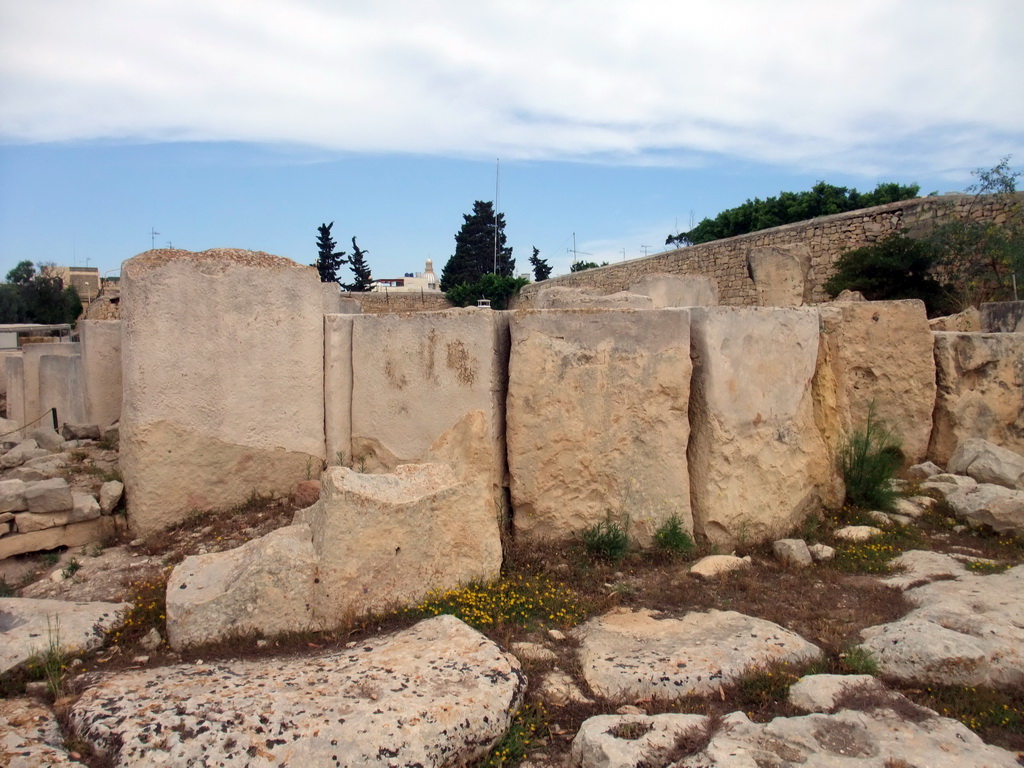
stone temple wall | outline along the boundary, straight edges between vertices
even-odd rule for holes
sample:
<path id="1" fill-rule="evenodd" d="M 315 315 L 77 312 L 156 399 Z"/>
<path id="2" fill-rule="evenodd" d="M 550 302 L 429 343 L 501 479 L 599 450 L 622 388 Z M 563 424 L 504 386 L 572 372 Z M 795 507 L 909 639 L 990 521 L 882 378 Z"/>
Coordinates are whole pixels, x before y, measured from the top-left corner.
<path id="1" fill-rule="evenodd" d="M 1005 214 L 1005 206 L 990 197 L 976 200 L 973 196 L 954 195 L 919 198 L 782 226 L 666 252 L 554 278 L 524 287 L 513 308 L 534 307 L 538 291 L 551 286 L 589 288 L 604 294 L 626 291 L 647 274 L 696 275 L 712 278 L 717 284 L 720 304 L 730 306 L 789 306 L 827 301 L 823 286 L 834 271 L 834 262 L 843 252 L 870 244 L 889 234 L 906 229 L 912 235 L 923 234 L 937 224 L 968 211 L 974 219 L 999 221 Z M 798 271 L 800 283 L 796 300 L 763 295 L 758 289 L 758 270 L 785 269 L 790 261 Z M 765 282 L 779 284 L 778 276 L 766 275 Z"/>
<path id="2" fill-rule="evenodd" d="M 397 466 L 451 459 L 456 476 L 471 467 L 505 534 L 527 541 L 567 538 L 607 518 L 623 521 L 636 541 L 649 541 L 657 526 L 672 518 L 721 547 L 787 533 L 809 510 L 842 498 L 834 458 L 843 436 L 862 425 L 871 411 L 901 432 L 908 464 L 929 457 L 943 464 L 958 441 L 981 436 L 1019 452 L 1024 410 L 1024 333 L 931 333 L 921 301 L 829 303 L 820 307 L 715 307 L 645 309 L 453 310 L 399 314 L 326 314 L 316 271 L 273 256 L 243 251 L 155 252 L 126 261 L 123 274 L 121 446 L 130 525 L 139 533 L 154 533 L 196 510 L 231 506 L 255 492 L 288 494 L 324 466 L 343 464 L 373 476 L 393 477 Z M 401 496 L 409 503 L 429 492 L 409 471 Z M 20 376 L 20 357 L 6 361 L 13 382 Z M 474 440 L 458 442 L 472 420 Z"/>

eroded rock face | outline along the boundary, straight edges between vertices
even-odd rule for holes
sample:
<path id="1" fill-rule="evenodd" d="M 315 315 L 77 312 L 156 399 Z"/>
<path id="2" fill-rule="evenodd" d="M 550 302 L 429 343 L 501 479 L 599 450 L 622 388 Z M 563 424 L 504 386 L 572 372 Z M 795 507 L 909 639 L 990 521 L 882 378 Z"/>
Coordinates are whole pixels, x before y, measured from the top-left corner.
<path id="1" fill-rule="evenodd" d="M 474 580 L 493 580 L 499 575 L 502 557 L 498 511 L 491 493 L 490 470 L 495 461 L 485 413 L 476 410 L 466 416 L 429 450 L 430 463 L 400 466 L 391 474 L 363 474 L 344 467 L 333 467 L 323 475 L 320 501 L 296 514 L 295 523 L 229 551 L 189 557 L 173 570 L 167 589 L 167 622 L 170 645 L 176 648 L 218 640 L 236 632 L 272 635 L 287 631 L 331 628 L 349 617 L 415 603 L 433 589 L 449 589 Z"/>
<path id="2" fill-rule="evenodd" d="M 689 315 L 684 309 L 643 312 L 555 311 L 515 313 L 511 321 L 512 346 L 510 359 L 507 430 L 515 532 L 526 539 L 564 539 L 609 518 L 623 525 L 633 539 L 649 544 L 657 527 L 676 514 L 686 529 L 692 528 L 686 450 L 689 433 L 688 407 L 691 366 L 689 350 Z"/>
<path id="3" fill-rule="evenodd" d="M 719 305 L 717 284 L 713 278 L 695 275 L 652 274 L 643 276 L 629 287 L 630 293 L 649 296 L 655 309 L 674 307 L 715 306 Z"/>
<path id="4" fill-rule="evenodd" d="M 927 456 L 936 392 L 933 341 L 922 301 L 903 301 L 834 303 L 820 308 L 822 334 L 815 383 L 815 399 L 821 425 L 831 449 L 835 451 L 843 436 L 864 428 L 870 408 L 874 408 L 874 417 L 883 421 L 900 437 L 907 464 L 919 462 Z"/>
<path id="5" fill-rule="evenodd" d="M 242 765 L 258 759 L 270 765 L 464 765 L 484 755 L 508 727 L 511 715 L 522 699 L 526 683 L 518 661 L 479 633 L 451 616 L 438 616 L 397 634 L 365 641 L 350 649 L 303 658 L 199 664 L 121 673 L 99 678 L 74 705 L 69 718 L 76 733 L 117 765 L 150 764 L 156 754 L 169 765 Z"/>
<path id="6" fill-rule="evenodd" d="M 52 711 L 38 702 L 30 699 L 0 699 L 0 764 L 8 768 L 38 768 L 43 765 L 49 768 L 62 768 L 66 766 L 82 766 L 80 762 L 71 759 L 63 745 L 64 740 L 55 715 Z"/>
<path id="7" fill-rule="evenodd" d="M 231 506 L 256 493 L 287 492 L 324 458 L 323 321 L 320 284 L 316 271 L 279 257 L 247 251 L 219 249 L 198 253 L 176 250 L 150 251 L 125 262 L 122 270 L 123 396 L 120 463 L 125 478 L 129 525 L 139 534 L 150 534 L 185 518 L 191 510 Z"/>
<path id="8" fill-rule="evenodd" d="M 928 458 L 945 467 L 959 443 L 971 437 L 982 438 L 1019 454 L 1024 454 L 1024 334 L 945 333 L 934 333 L 938 388 L 933 429 Z"/>
<path id="9" fill-rule="evenodd" d="M 773 623 L 731 611 L 692 612 L 679 619 L 660 617 L 653 611 L 618 610 L 591 620 L 572 631 L 581 644 L 578 652 L 584 677 L 594 692 L 608 698 L 673 698 L 694 694 L 717 694 L 720 686 L 730 683 L 752 666 L 783 662 L 797 664 L 811 661 L 820 655 L 819 649 L 799 636 Z"/>
<path id="10" fill-rule="evenodd" d="M 811 389 L 818 349 L 818 313 L 812 309 L 724 308 L 696 308 L 691 311 L 691 350 L 694 366 L 690 413 L 691 436 L 688 451 L 694 529 L 721 547 L 729 547 L 741 538 L 755 542 L 789 532 L 818 504 L 830 482 L 832 472 L 824 441 L 815 426 Z"/>
<path id="11" fill-rule="evenodd" d="M 954 580 L 940 580 L 907 590 L 906 595 L 919 606 L 898 621 L 862 630 L 862 647 L 873 654 L 883 673 L 906 682 L 980 686 L 1020 685 L 1024 678 L 1024 566 L 1018 566 L 1003 573 L 984 576 L 949 569 L 955 576 Z"/>

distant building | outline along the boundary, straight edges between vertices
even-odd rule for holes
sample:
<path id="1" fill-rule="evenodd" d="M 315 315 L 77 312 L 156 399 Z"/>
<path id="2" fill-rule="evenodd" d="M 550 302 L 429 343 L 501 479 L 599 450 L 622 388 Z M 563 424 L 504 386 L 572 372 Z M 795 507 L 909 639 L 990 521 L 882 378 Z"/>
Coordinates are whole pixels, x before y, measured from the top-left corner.
<path id="1" fill-rule="evenodd" d="M 102 287 L 98 268 L 89 267 L 44 266 L 41 270 L 42 275 L 59 277 L 63 280 L 65 287 L 70 285 L 74 286 L 80 298 L 84 301 L 92 301 L 98 296 Z"/>
<path id="2" fill-rule="evenodd" d="M 372 290 L 376 292 L 440 292 L 439 280 L 433 270 L 432 260 L 427 258 L 424 272 L 418 273 L 406 273 L 403 277 L 395 278 L 374 278 L 375 283 Z"/>

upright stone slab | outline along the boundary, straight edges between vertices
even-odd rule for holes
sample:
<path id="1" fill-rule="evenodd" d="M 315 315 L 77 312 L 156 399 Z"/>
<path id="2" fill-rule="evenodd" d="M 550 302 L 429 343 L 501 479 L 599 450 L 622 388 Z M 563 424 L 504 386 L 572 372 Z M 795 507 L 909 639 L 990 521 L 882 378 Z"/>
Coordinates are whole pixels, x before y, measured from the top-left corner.
<path id="1" fill-rule="evenodd" d="M 121 411 L 122 393 L 121 320 L 81 320 L 78 324 L 81 342 L 81 358 L 86 416 L 85 423 L 98 424 L 102 429 L 119 420 Z"/>
<path id="2" fill-rule="evenodd" d="M 813 286 L 808 280 L 811 264 L 810 252 L 807 246 L 802 244 L 783 246 L 767 246 L 751 248 L 747 256 L 747 266 L 749 275 L 754 283 L 758 306 L 773 307 L 801 306 L 809 300 Z"/>
<path id="3" fill-rule="evenodd" d="M 122 268 L 123 375 L 124 391 L 120 444 L 130 526 L 138 533 L 152 533 L 181 520 L 193 510 L 235 505 L 253 493 L 287 492 L 313 468 L 317 472 L 325 455 L 323 373 L 324 338 L 321 287 L 316 271 L 270 254 L 240 250 L 218 249 L 197 253 L 174 250 L 149 251 L 125 262 Z"/>
<path id="4" fill-rule="evenodd" d="M 927 456 L 936 391 L 933 341 L 923 302 L 909 300 L 878 302 L 841 302 L 820 307 L 821 333 L 815 387 L 816 407 L 830 447 L 836 449 L 843 437 L 864 426 L 870 408 L 900 436 L 907 464 L 919 463 Z"/>
<path id="5" fill-rule="evenodd" d="M 352 454 L 355 464 L 371 471 L 392 469 L 400 463 L 422 460 L 431 444 L 469 412 L 480 410 L 486 414 L 489 432 L 496 447 L 492 484 L 497 495 L 505 482 L 505 439 L 504 406 L 507 371 L 508 325 L 507 314 L 486 309 L 469 308 L 454 310 L 396 315 L 356 315 L 352 322 Z"/>
<path id="6" fill-rule="evenodd" d="M 25 426 L 25 389 L 24 360 L 21 354 L 8 356 L 4 361 L 7 378 L 7 408 L 6 415 L 7 419 L 14 421 L 20 426 Z"/>
<path id="7" fill-rule="evenodd" d="M 24 406 L 26 423 L 35 421 L 41 417 L 49 406 L 44 406 L 40 399 L 42 383 L 40 377 L 40 359 L 45 355 L 79 356 L 81 349 L 80 343 L 58 342 L 60 343 L 47 343 L 29 344 L 23 347 L 24 375 Z"/>
<path id="8" fill-rule="evenodd" d="M 353 386 L 352 345 L 353 314 L 329 314 L 324 316 L 324 374 L 326 443 L 328 464 L 351 464 L 352 452 L 352 390 Z"/>
<path id="9" fill-rule="evenodd" d="M 690 408 L 691 436 L 688 452 L 694 530 L 720 545 L 777 538 L 792 529 L 818 504 L 831 475 L 825 444 L 815 425 L 811 392 L 818 347 L 818 313 L 815 309 L 727 308 L 699 308 L 691 310 L 691 346 L 694 369 Z"/>
<path id="10" fill-rule="evenodd" d="M 686 451 L 689 434 L 688 408 L 691 367 L 689 352 L 689 313 L 684 309 L 643 311 L 561 310 L 519 312 L 511 319 L 507 438 L 516 536 L 528 539 L 564 539 L 611 518 L 628 526 L 628 535 L 642 543 L 649 544 L 657 527 L 676 514 L 687 529 L 692 529 Z"/>
<path id="11" fill-rule="evenodd" d="M 13 356 L 20 356 L 20 350 L 16 349 L 7 349 L 3 350 L 0 350 L 0 394 L 6 394 L 7 389 L 6 359 Z"/>
<path id="12" fill-rule="evenodd" d="M 1011 333 L 1024 331 L 1024 301 L 1012 301 L 1006 302 L 982 303 L 980 309 L 980 331 L 987 333 Z"/>
<path id="13" fill-rule="evenodd" d="M 652 274 L 643 276 L 629 287 L 629 292 L 650 297 L 655 308 L 706 306 L 718 306 L 718 286 L 713 278 L 697 275 Z"/>
<path id="14" fill-rule="evenodd" d="M 42 413 L 52 409 L 56 410 L 59 425 L 65 423 L 80 424 L 87 420 L 82 385 L 83 380 L 81 359 L 80 355 L 44 355 L 39 358 L 39 400 Z"/>
<path id="15" fill-rule="evenodd" d="M 934 352 L 937 371 L 937 394 L 929 456 L 932 461 L 945 466 L 959 442 L 968 438 L 982 438 L 1002 447 L 1024 455 L 1024 333 L 997 333 L 993 334 L 941 332 L 934 334 Z"/>

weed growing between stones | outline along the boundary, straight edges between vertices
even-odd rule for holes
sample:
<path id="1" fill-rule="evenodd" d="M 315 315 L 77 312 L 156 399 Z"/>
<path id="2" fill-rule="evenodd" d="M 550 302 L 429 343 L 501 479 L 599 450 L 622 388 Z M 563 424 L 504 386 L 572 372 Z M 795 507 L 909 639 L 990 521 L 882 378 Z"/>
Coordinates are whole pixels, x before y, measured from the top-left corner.
<path id="1" fill-rule="evenodd" d="M 8 583 L 4 577 L 0 576 L 0 598 L 9 597 L 15 597 L 15 589 Z"/>
<path id="2" fill-rule="evenodd" d="M 736 706 L 746 711 L 756 711 L 786 701 L 789 689 L 801 677 L 787 664 L 775 664 L 774 665 L 760 666 L 749 669 L 736 681 L 735 686 L 738 700 Z"/>
<path id="3" fill-rule="evenodd" d="M 82 568 L 81 564 L 76 558 L 72 557 L 68 562 L 61 572 L 63 578 L 66 579 L 70 578 Z"/>
<path id="4" fill-rule="evenodd" d="M 111 639 L 115 645 L 130 646 L 136 644 L 152 629 L 156 629 L 166 638 L 166 585 L 172 568 L 167 567 L 158 578 L 135 581 L 129 585 L 126 601 L 133 605 L 122 626 L 112 634 Z"/>
<path id="5" fill-rule="evenodd" d="M 684 527 L 682 521 L 678 515 L 674 514 L 655 531 L 655 542 L 658 548 L 674 554 L 688 554 L 694 549 L 695 545 L 692 537 Z"/>
<path id="6" fill-rule="evenodd" d="M 895 431 L 876 415 L 874 405 L 869 406 L 865 426 L 845 438 L 840 447 L 838 455 L 839 468 L 846 486 L 846 503 L 858 506 L 890 512 L 897 496 L 891 484 L 903 460 L 901 442 Z"/>
<path id="7" fill-rule="evenodd" d="M 58 616 L 51 618 L 47 616 L 47 631 L 48 639 L 46 649 L 41 653 L 34 655 L 27 663 L 29 674 L 33 679 L 45 680 L 48 693 L 53 700 L 62 694 L 69 657 L 60 647 L 60 621 Z"/>
<path id="8" fill-rule="evenodd" d="M 537 742 L 548 737 L 548 714 L 543 704 L 538 702 L 522 706 L 514 715 L 508 731 L 485 758 L 478 763 L 478 768 L 498 768 L 502 766 L 515 766 L 527 757 L 528 753 L 536 748 Z"/>
<path id="9" fill-rule="evenodd" d="M 584 611 L 572 590 L 543 575 L 525 573 L 512 575 L 490 584 L 472 584 L 452 590 L 432 592 L 418 605 L 404 612 L 425 617 L 449 613 L 485 633 L 505 625 L 528 629 L 538 626 L 565 628 L 573 626 L 584 618 Z"/>
<path id="10" fill-rule="evenodd" d="M 581 539 L 585 549 L 589 556 L 596 559 L 619 563 L 628 554 L 630 542 L 626 528 L 611 520 L 610 515 L 607 520 L 598 523 L 582 532 Z"/>
<path id="11" fill-rule="evenodd" d="M 1011 567 L 1009 563 L 999 563 L 984 561 L 970 561 L 965 564 L 967 570 L 980 575 L 990 575 L 1004 572 Z"/>
<path id="12" fill-rule="evenodd" d="M 609 729 L 608 733 L 620 739 L 629 740 L 636 740 L 641 738 L 652 730 L 653 726 L 649 723 L 634 721 L 620 723 Z"/>
<path id="13" fill-rule="evenodd" d="M 839 655 L 839 661 L 844 672 L 848 674 L 860 674 L 877 676 L 880 670 L 877 661 L 869 651 L 857 646 L 850 646 L 844 652 Z"/>
<path id="14" fill-rule="evenodd" d="M 968 686 L 944 686 L 932 685 L 923 689 L 915 688 L 904 693 L 917 703 L 935 710 L 938 714 L 958 720 L 990 743 L 996 741 L 1009 749 L 1024 751 L 1024 690 L 1018 687 L 1001 690 Z"/>

